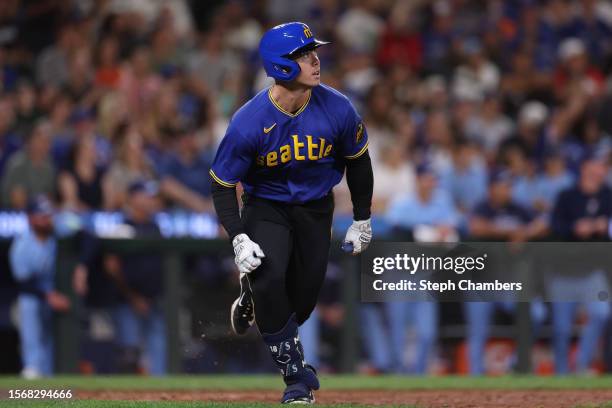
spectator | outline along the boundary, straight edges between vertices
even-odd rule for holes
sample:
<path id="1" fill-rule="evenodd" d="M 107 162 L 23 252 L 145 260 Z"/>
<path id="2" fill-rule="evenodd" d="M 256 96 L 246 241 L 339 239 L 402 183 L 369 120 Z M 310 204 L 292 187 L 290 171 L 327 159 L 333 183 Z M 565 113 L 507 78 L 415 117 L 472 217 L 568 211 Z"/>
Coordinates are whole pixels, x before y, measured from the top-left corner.
<path id="1" fill-rule="evenodd" d="M 1 181 L 2 203 L 5 207 L 21 210 L 25 209 L 28 201 L 41 194 L 52 198 L 56 190 L 55 179 L 55 170 L 50 157 L 50 128 L 48 122 L 39 122 L 29 136 L 25 150 L 15 153 L 8 162 Z"/>
<path id="2" fill-rule="evenodd" d="M 511 61 L 511 66 L 509 71 L 502 76 L 501 89 L 505 110 L 509 113 L 511 117 L 516 117 L 519 111 L 520 107 L 530 100 L 539 100 L 549 102 L 552 100 L 552 90 L 551 77 L 545 73 L 536 70 L 532 56 L 525 50 L 512 54 Z"/>
<path id="3" fill-rule="evenodd" d="M 494 94 L 487 94 L 480 110 L 473 116 L 468 119 L 465 131 L 466 137 L 476 144 L 482 147 L 487 157 L 489 162 L 493 161 L 495 155 L 501 143 L 512 135 L 514 125 L 511 120 L 503 114 L 498 97 Z"/>
<path id="4" fill-rule="evenodd" d="M 161 183 L 161 188 L 165 196 L 181 207 L 200 212 L 212 212 L 212 205 L 210 183 L 206 177 L 201 176 L 208 173 L 212 161 L 209 152 L 203 151 L 198 144 L 194 129 L 188 128 L 182 128 L 176 130 L 176 151 L 171 155 L 165 168 Z"/>
<path id="5" fill-rule="evenodd" d="M 534 215 L 536 214 L 535 202 L 538 193 L 537 188 L 537 181 L 536 166 L 533 161 L 528 160 L 523 150 L 515 146 L 507 149 L 502 159 L 508 170 L 511 176 L 512 182 L 512 200 L 519 205 L 526 209 Z"/>
<path id="6" fill-rule="evenodd" d="M 574 176 L 568 171 L 564 159 L 557 150 L 551 150 L 545 155 L 543 172 L 538 175 L 536 183 L 537 185 L 536 189 L 537 193 L 534 199 L 533 205 L 536 210 L 544 213 L 550 215 L 559 194 L 574 184 Z"/>
<path id="7" fill-rule="evenodd" d="M 107 167 L 112 159 L 113 154 L 112 147 L 106 136 L 99 134 L 96 128 L 97 124 L 91 109 L 79 107 L 72 112 L 71 118 L 71 124 L 74 131 L 71 140 L 65 140 L 62 146 L 64 150 L 60 152 L 58 144 L 57 154 L 61 159 L 59 167 L 64 168 L 70 165 L 70 154 L 73 150 L 74 144 L 78 143 L 80 139 L 90 138 L 95 145 L 95 165 L 101 167 Z"/>
<path id="8" fill-rule="evenodd" d="M 580 304 L 585 308 L 588 316 L 586 325 L 581 329 L 575 368 L 578 373 L 588 373 L 601 335 L 606 321 L 610 314 L 610 305 L 606 302 L 593 301 L 587 298 L 594 293 L 608 290 L 609 284 L 601 270 L 587 270 L 579 276 L 559 276 L 549 284 L 549 289 L 552 298 L 556 300 L 552 304 L 554 336 L 553 341 L 555 360 L 555 369 L 558 374 L 565 374 L 569 372 L 568 356 L 573 324 L 577 308 Z M 604 184 L 608 166 L 600 159 L 592 157 L 582 162 L 580 176 L 576 185 L 560 193 L 555 204 L 551 222 L 555 235 L 567 241 L 609 241 L 609 221 L 612 215 L 612 191 Z M 566 299 L 577 300 L 575 293 L 588 300 L 582 302 L 561 300 Z"/>
<path id="9" fill-rule="evenodd" d="M 453 63 L 453 46 L 459 34 L 453 24 L 452 7 L 448 1 L 435 1 L 432 7 L 432 23 L 426 25 L 426 29 L 423 40 L 423 45 L 425 64 L 426 70 L 431 73 L 440 75 L 447 78 L 451 76 Z"/>
<path id="10" fill-rule="evenodd" d="M 71 308 L 71 301 L 63 294 L 54 289 L 57 242 L 53 235 L 53 210 L 51 202 L 45 196 L 38 196 L 30 201 L 27 208 L 28 214 L 29 230 L 14 240 L 10 250 L 10 262 L 13 275 L 18 283 L 20 293 L 18 298 L 22 357 L 23 362 L 22 377 L 32 379 L 53 374 L 53 327 L 52 316 L 53 312 L 65 312 Z M 85 282 L 87 271 L 81 263 L 75 268 L 74 290 L 82 296 L 86 290 Z"/>
<path id="11" fill-rule="evenodd" d="M 55 101 L 49 115 L 49 120 L 51 128 L 52 139 L 51 144 L 51 152 L 55 166 L 58 167 L 62 166 L 66 158 L 67 153 L 69 150 L 74 138 L 74 130 L 71 125 L 70 120 L 73 106 L 69 98 L 62 94 L 60 94 Z"/>
<path id="12" fill-rule="evenodd" d="M 151 108 L 156 96 L 162 85 L 162 81 L 161 77 L 151 70 L 151 53 L 149 48 L 141 45 L 133 50 L 128 61 L 122 65 L 120 79 L 121 77 L 120 89 L 127 99 L 127 104 L 132 114 L 136 117 L 140 117 L 147 113 L 147 109 Z"/>
<path id="13" fill-rule="evenodd" d="M 376 213 L 385 213 L 389 204 L 394 197 L 412 193 L 414 192 L 414 169 L 408 158 L 408 145 L 412 143 L 415 136 L 414 124 L 409 120 L 396 120 L 396 128 L 398 132 L 397 138 L 402 138 L 402 140 L 386 140 L 380 143 L 380 161 L 373 167 L 374 177 L 377 181 L 374 187 L 373 206 L 372 210 Z"/>
<path id="14" fill-rule="evenodd" d="M 151 35 L 151 52 L 153 64 L 157 73 L 166 78 L 171 78 L 180 73 L 185 67 L 185 55 L 174 30 L 171 25 L 159 26 Z"/>
<path id="15" fill-rule="evenodd" d="M 396 2 L 393 6 L 387 27 L 383 31 L 378 43 L 377 58 L 378 64 L 383 68 L 387 68 L 392 65 L 397 64 L 408 68 L 415 72 L 419 72 L 422 66 L 423 52 L 421 39 L 417 29 L 414 13 L 415 6 L 405 2 Z"/>
<path id="16" fill-rule="evenodd" d="M 69 75 L 66 84 L 62 87 L 62 92 L 71 98 L 71 100 L 74 104 L 82 106 L 86 108 L 91 108 L 97 100 L 98 90 L 93 85 L 94 76 L 91 59 L 91 52 L 90 48 L 84 46 L 73 51 L 70 59 L 68 71 Z"/>
<path id="17" fill-rule="evenodd" d="M 343 44 L 349 49 L 353 51 L 359 51 L 367 53 L 374 51 L 384 27 L 384 21 L 377 14 L 377 2 L 369 0 L 358 0 L 353 3 L 352 7 L 348 8 L 340 17 L 336 26 L 337 34 Z"/>
<path id="18" fill-rule="evenodd" d="M 119 63 L 119 46 L 116 38 L 112 37 L 107 37 L 102 39 L 97 50 L 96 67 L 95 78 L 94 82 L 96 86 L 100 86 L 109 89 L 115 89 L 119 86 L 121 78 L 121 73 Z"/>
<path id="19" fill-rule="evenodd" d="M 245 4 L 237 1 L 230 1 L 222 8 L 221 13 L 227 24 L 224 26 L 227 30 L 224 40 L 226 47 L 237 52 L 241 55 L 250 55 L 257 50 L 259 44 L 257 39 L 263 34 L 261 24 L 247 12 L 248 9 Z"/>
<path id="20" fill-rule="evenodd" d="M 431 166 L 423 162 L 417 167 L 416 187 L 414 193 L 398 197 L 391 203 L 387 215 L 388 222 L 398 230 L 410 233 L 417 242 L 456 242 L 458 238 L 459 215 L 448 193 L 437 188 L 437 181 Z M 437 340 L 438 310 L 437 303 L 430 301 L 418 301 L 409 303 L 401 302 L 389 302 L 384 305 L 389 320 L 391 347 L 391 361 L 394 366 L 393 369 L 398 372 L 410 372 L 418 374 L 426 374 L 429 359 L 434 345 Z M 405 345 L 406 334 L 405 325 L 409 312 L 413 314 L 414 326 L 417 334 L 416 345 L 416 360 L 411 368 L 405 365 L 402 358 Z"/>
<path id="21" fill-rule="evenodd" d="M 18 84 L 15 102 L 15 131 L 19 137 L 24 138 L 31 132 L 37 120 L 40 118 L 41 114 L 36 105 L 36 91 L 32 84 L 26 81 L 22 81 Z"/>
<path id="22" fill-rule="evenodd" d="M 542 220 L 534 219 L 529 210 L 512 201 L 511 192 L 512 182 L 510 173 L 502 169 L 493 174 L 490 180 L 488 198 L 477 206 L 470 221 L 470 232 L 473 237 L 485 239 L 518 242 L 522 242 L 544 236 L 548 227 Z"/>
<path id="23" fill-rule="evenodd" d="M 424 137 L 425 145 L 424 153 L 426 157 L 438 174 L 443 174 L 450 168 L 452 161 L 452 149 L 456 139 L 456 135 L 455 130 L 452 126 L 449 116 L 443 111 L 436 111 L 430 113 L 427 118 Z"/>
<path id="24" fill-rule="evenodd" d="M 478 39 L 474 38 L 470 38 L 463 41 L 462 51 L 465 59 L 465 63 L 457 67 L 454 73 L 453 92 L 456 95 L 463 95 L 463 93 L 472 90 L 482 96 L 486 93 L 491 93 L 496 92 L 500 81 L 500 72 L 498 67 L 489 61 L 483 50 L 482 45 Z"/>
<path id="25" fill-rule="evenodd" d="M 210 91 L 215 95 L 219 95 L 222 90 L 222 86 L 228 78 L 235 81 L 240 79 L 240 60 L 223 47 L 223 33 L 219 30 L 214 30 L 203 35 L 199 52 L 193 54 L 190 59 L 188 64 L 190 73 L 203 82 Z"/>
<path id="26" fill-rule="evenodd" d="M 126 203 L 128 187 L 133 183 L 140 180 L 155 180 L 152 166 L 144 152 L 143 139 L 135 125 L 129 123 L 122 126 L 118 129 L 119 139 L 117 143 L 119 147 L 115 158 L 108 171 L 108 181 L 109 185 L 108 194 L 108 200 L 110 208 L 115 209 L 120 209 Z"/>
<path id="27" fill-rule="evenodd" d="M 469 222 L 470 236 L 479 240 L 522 242 L 543 237 L 547 231 L 547 225 L 540 219 L 534 219 L 528 210 L 512 201 L 511 196 L 511 177 L 508 171 L 499 171 L 494 173 L 490 181 L 488 197 L 476 207 Z M 481 375 L 485 373 L 484 359 L 486 342 L 489 336 L 490 325 L 495 309 L 501 309 L 508 313 L 515 313 L 515 303 L 507 301 L 501 302 L 474 302 L 470 301 L 464 303 L 464 311 L 466 315 L 469 369 L 472 375 Z M 531 302 L 531 314 L 535 330 L 545 319 L 545 310 L 541 301 Z"/>
<path id="28" fill-rule="evenodd" d="M 81 40 L 73 25 L 64 25 L 59 28 L 56 42 L 45 49 L 42 52 L 38 57 L 36 63 L 36 80 L 39 85 L 50 85 L 59 88 L 65 84 L 68 80 L 68 65 L 70 51 L 75 49 Z"/>
<path id="29" fill-rule="evenodd" d="M 566 101 L 570 98 L 576 95 L 584 95 L 588 97 L 596 97 L 600 96 L 603 90 L 604 82 L 604 78 L 601 72 L 595 67 L 590 65 L 584 43 L 580 40 L 576 38 L 570 38 L 563 41 L 559 47 L 559 58 L 561 63 L 555 74 L 553 86 L 556 91 L 556 96 L 559 101 Z"/>
<path id="30" fill-rule="evenodd" d="M 608 40 L 612 35 L 612 27 L 603 19 L 599 10 L 601 2 L 590 0 L 580 0 L 580 12 L 577 18 L 580 39 L 584 42 L 589 55 L 597 66 L 603 66 L 611 54 Z"/>
<path id="31" fill-rule="evenodd" d="M 522 106 L 520 110 L 516 134 L 502 143 L 499 150 L 500 157 L 504 156 L 507 150 L 516 147 L 522 150 L 528 159 L 540 159 L 545 147 L 543 130 L 548 116 L 548 108 L 540 102 L 532 101 Z"/>
<path id="32" fill-rule="evenodd" d="M 147 363 L 148 373 L 152 375 L 164 375 L 166 371 L 166 329 L 161 304 L 164 292 L 162 260 L 160 255 L 147 252 L 119 256 L 110 254 L 105 260 L 106 270 L 117 288 L 118 293 L 117 302 L 113 312 L 116 338 L 122 349 L 120 356 L 120 365 L 123 370 L 133 370 L 137 367 L 141 348 L 143 348 Z M 160 238 L 161 234 L 153 217 L 158 207 L 151 185 L 138 181 L 129 185 L 126 218 L 127 225 L 133 228 L 134 238 Z"/>
<path id="33" fill-rule="evenodd" d="M 440 183 L 444 189 L 450 193 L 459 211 L 463 214 L 469 214 L 477 204 L 478 204 L 486 197 L 487 183 L 487 171 L 485 159 L 474 144 L 464 140 L 458 140 L 453 147 L 452 156 L 452 163 L 445 173 L 442 174 Z"/>
<path id="34" fill-rule="evenodd" d="M 7 98 L 1 98 L 0 101 L 0 180 L 1 180 L 7 163 L 12 154 L 16 152 L 20 147 L 20 143 L 13 130 L 14 117 L 14 113 L 11 101 Z"/>
<path id="35" fill-rule="evenodd" d="M 58 178 L 58 186 L 62 203 L 65 208 L 79 211 L 100 209 L 105 208 L 110 208 L 110 204 L 108 199 L 110 187 L 107 180 L 104 176 L 105 172 L 102 168 L 96 165 L 96 151 L 95 140 L 93 136 L 89 135 L 79 139 L 72 148 L 71 158 L 68 167 L 60 172 Z"/>

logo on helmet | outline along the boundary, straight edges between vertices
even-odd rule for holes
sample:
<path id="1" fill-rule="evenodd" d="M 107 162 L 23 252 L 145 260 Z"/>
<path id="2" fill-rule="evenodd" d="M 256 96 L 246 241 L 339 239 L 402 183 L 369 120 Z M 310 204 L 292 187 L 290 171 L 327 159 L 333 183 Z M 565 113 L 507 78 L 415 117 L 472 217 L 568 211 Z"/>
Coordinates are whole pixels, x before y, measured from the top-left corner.
<path id="1" fill-rule="evenodd" d="M 313 35 L 309 27 L 305 25 L 303 25 L 303 29 L 304 35 L 306 38 L 310 38 L 314 36 Z"/>

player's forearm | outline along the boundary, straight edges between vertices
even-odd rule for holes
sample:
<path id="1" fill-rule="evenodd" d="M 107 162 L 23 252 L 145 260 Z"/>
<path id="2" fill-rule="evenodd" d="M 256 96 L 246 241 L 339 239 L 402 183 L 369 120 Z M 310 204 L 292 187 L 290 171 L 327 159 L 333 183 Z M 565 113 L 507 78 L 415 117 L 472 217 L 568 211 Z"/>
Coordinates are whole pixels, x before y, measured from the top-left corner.
<path id="1" fill-rule="evenodd" d="M 235 236 L 244 232 L 244 228 L 240 219 L 238 203 L 236 197 L 236 187 L 231 188 L 225 187 L 213 180 L 211 187 L 213 202 L 219 221 L 223 226 L 227 232 L 231 241 Z"/>
<path id="2" fill-rule="evenodd" d="M 362 156 L 352 160 L 347 160 L 347 167 L 346 174 L 348 187 L 351 194 L 351 200 L 353 204 L 354 220 L 365 220 L 370 218 L 373 192 L 373 172 L 369 153 L 366 151 Z"/>

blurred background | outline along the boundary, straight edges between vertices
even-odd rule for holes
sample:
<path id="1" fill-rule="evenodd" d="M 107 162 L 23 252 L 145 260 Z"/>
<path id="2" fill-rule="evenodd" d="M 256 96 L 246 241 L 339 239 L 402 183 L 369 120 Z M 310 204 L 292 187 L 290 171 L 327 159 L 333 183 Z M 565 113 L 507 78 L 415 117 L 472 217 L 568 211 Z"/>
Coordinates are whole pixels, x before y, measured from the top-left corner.
<path id="1" fill-rule="evenodd" d="M 347 94 L 364 118 L 368 131 L 375 178 L 373 221 L 375 239 L 430 241 L 487 240 L 520 242 L 533 240 L 608 241 L 612 211 L 610 157 L 612 142 L 612 3 L 601 0 L 438 0 L 290 0 L 224 1 L 168 0 L 3 0 L 0 5 L 0 348 L 4 351 L 0 371 L 34 378 L 59 372 L 144 374 L 275 371 L 253 329 L 243 339 L 230 335 L 229 306 L 238 293 L 238 278 L 227 240 L 217 223 L 211 202 L 208 169 L 234 110 L 270 83 L 257 56 L 258 41 L 265 30 L 279 23 L 298 20 L 308 24 L 317 37 L 333 43 L 319 49 L 323 82 Z M 318 310 L 300 331 L 310 362 L 326 372 L 433 374 L 468 373 L 475 375 L 532 371 L 543 375 L 575 373 L 590 375 L 612 370 L 612 323 L 608 302 L 458 303 L 411 302 L 359 303 L 358 261 L 333 251 Z M 608 282 L 600 270 L 584 270 L 584 277 L 545 283 L 555 292 L 607 290 Z M 352 218 L 347 186 L 337 186 L 334 233 L 343 235 Z M 520 325 L 532 338 L 517 338 Z"/>

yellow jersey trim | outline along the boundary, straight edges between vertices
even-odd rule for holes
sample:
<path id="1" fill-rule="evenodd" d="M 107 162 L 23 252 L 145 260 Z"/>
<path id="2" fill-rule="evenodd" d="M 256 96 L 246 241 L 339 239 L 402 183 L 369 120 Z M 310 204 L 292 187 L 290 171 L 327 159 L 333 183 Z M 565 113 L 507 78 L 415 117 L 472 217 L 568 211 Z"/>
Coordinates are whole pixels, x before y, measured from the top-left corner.
<path id="1" fill-rule="evenodd" d="M 364 154 L 367 149 L 368 149 L 369 141 L 368 141 L 360 151 L 354 155 L 349 156 L 345 156 L 346 159 L 354 159 L 359 157 Z"/>
<path id="2" fill-rule="evenodd" d="M 272 96 L 271 91 L 272 91 L 272 87 L 270 87 L 268 92 L 268 96 L 273 105 L 280 111 L 285 114 L 291 117 L 295 117 L 299 115 L 300 113 L 304 111 L 309 102 L 311 97 L 312 91 L 309 91 L 308 96 L 306 101 L 295 113 L 291 113 L 282 108 L 274 99 Z"/>
<path id="3" fill-rule="evenodd" d="M 236 183 L 229 183 L 222 180 L 217 176 L 216 175 L 212 169 L 210 169 L 209 173 L 215 181 L 225 187 L 231 188 L 236 186 L 238 184 Z"/>

